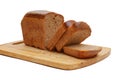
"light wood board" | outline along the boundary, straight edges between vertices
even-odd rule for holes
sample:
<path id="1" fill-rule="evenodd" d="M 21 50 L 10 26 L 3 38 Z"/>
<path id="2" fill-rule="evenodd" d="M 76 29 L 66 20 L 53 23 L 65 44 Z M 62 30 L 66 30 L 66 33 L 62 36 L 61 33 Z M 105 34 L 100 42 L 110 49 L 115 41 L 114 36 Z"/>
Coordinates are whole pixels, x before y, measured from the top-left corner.
<path id="1" fill-rule="evenodd" d="M 102 51 L 100 52 L 99 53 L 96 57 L 89 59 L 80 59 L 69 56 L 63 53 L 52 52 L 45 50 L 41 50 L 33 47 L 25 46 L 23 42 L 21 41 L 16 41 L 18 42 L 13 42 L 1 45 L 0 46 L 0 55 L 3 55 L 12 57 L 20 59 L 29 61 L 34 62 L 36 63 L 45 65 L 50 66 L 56 68 L 67 70 L 71 70 L 85 67 L 98 62 L 104 59 L 108 56 L 109 56 L 111 49 L 106 47 L 102 47 Z"/>

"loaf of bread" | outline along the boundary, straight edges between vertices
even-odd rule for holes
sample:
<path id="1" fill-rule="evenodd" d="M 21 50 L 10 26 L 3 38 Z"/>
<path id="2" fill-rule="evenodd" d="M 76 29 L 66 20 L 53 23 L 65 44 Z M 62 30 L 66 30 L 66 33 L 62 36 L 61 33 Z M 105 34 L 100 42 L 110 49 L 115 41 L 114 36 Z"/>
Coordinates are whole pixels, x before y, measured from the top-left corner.
<path id="1" fill-rule="evenodd" d="M 50 50 L 50 51 L 55 49 L 59 52 L 63 50 L 65 54 L 66 54 L 79 58 L 90 58 L 94 57 L 101 51 L 101 47 L 85 45 L 81 44 L 79 44 L 91 35 L 91 30 L 88 24 L 84 22 L 77 22 L 73 20 L 71 20 L 64 22 L 64 17 L 60 14 L 57 13 L 44 10 L 37 10 L 35 11 L 31 11 L 27 13 L 26 13 L 21 22 L 23 36 L 24 42 L 26 45 L 35 47 L 37 48 Z"/>
<path id="2" fill-rule="evenodd" d="M 43 10 L 37 10 L 35 11 L 31 11 L 27 13 L 26 13 L 21 22 L 22 29 L 24 42 L 26 45 L 33 46 L 38 48 L 43 49 L 53 50 L 55 47 L 55 45 L 65 31 L 66 29 L 64 25 L 63 27 L 64 21 L 64 20 L 63 16 L 57 13 Z"/>
<path id="3" fill-rule="evenodd" d="M 85 59 L 88 58 L 92 58 L 96 56 L 102 49 L 101 47 L 89 45 L 81 44 L 76 44 L 78 45 L 65 46 L 63 49 L 64 53 L 74 57 Z"/>
<path id="4" fill-rule="evenodd" d="M 84 22 L 75 22 L 74 20 L 70 20 L 66 22 L 65 21 L 65 25 L 63 25 L 67 27 L 67 30 L 66 31 L 57 43 L 56 46 L 57 51 L 61 51 L 62 50 L 64 46 L 70 45 L 77 44 L 81 43 L 83 41 L 91 35 L 91 30 L 88 24 Z"/>

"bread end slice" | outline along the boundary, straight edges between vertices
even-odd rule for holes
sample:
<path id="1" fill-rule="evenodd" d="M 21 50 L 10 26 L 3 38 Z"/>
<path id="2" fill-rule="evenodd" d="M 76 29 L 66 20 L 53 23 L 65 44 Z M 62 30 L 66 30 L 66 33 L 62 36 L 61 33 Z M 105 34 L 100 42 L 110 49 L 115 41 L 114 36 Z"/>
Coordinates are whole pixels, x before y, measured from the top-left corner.
<path id="1" fill-rule="evenodd" d="M 74 57 L 84 59 L 88 58 L 92 58 L 96 56 L 102 49 L 101 47 L 92 45 L 80 44 L 76 45 L 66 46 L 63 48 L 64 53 Z"/>
<path id="2" fill-rule="evenodd" d="M 67 26 L 67 30 L 66 31 L 58 42 L 57 41 L 56 47 L 57 51 L 60 51 L 58 52 L 62 51 L 63 47 L 65 46 L 78 44 L 82 42 L 86 39 L 91 35 L 91 29 L 87 23 L 85 22 L 75 22 L 74 20 L 70 20 L 65 22 L 66 25 L 64 26 Z"/>

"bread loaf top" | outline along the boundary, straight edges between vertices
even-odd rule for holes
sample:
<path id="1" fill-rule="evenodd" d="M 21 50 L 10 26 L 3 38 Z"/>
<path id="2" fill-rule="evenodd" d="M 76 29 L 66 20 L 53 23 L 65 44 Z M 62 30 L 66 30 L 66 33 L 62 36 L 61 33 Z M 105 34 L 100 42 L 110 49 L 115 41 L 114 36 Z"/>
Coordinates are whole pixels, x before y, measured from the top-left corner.
<path id="1" fill-rule="evenodd" d="M 64 19 L 62 15 L 57 13 L 45 10 L 37 10 L 33 11 L 30 11 L 26 13 L 24 17 L 27 17 L 38 18 L 42 19 L 43 18 L 47 15 L 50 14 L 56 14 L 57 16 L 57 14 L 63 18 Z"/>

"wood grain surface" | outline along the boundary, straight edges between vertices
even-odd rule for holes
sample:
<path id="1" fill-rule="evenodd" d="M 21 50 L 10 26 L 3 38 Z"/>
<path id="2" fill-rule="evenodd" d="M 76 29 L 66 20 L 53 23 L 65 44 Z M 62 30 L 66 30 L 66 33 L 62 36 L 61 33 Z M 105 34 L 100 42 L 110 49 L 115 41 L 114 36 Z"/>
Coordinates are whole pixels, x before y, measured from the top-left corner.
<path id="1" fill-rule="evenodd" d="M 85 67 L 91 65 L 100 61 L 104 59 L 109 56 L 111 49 L 106 47 L 102 47 L 102 49 L 96 57 L 88 59 L 80 59 L 69 56 L 63 53 L 53 52 L 52 52 L 45 50 L 41 50 L 37 48 L 27 46 L 26 47 L 22 41 L 15 41 L 17 42 L 13 42 L 0 45 L 0 55 L 3 55 L 16 58 L 28 61 L 34 62 L 40 64 L 47 65 L 45 66 L 50 66 L 56 68 L 67 70 L 72 70 Z"/>

